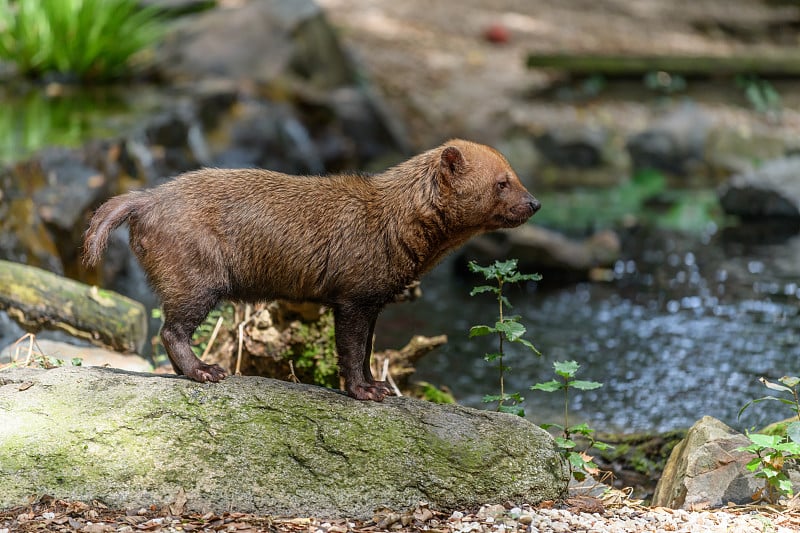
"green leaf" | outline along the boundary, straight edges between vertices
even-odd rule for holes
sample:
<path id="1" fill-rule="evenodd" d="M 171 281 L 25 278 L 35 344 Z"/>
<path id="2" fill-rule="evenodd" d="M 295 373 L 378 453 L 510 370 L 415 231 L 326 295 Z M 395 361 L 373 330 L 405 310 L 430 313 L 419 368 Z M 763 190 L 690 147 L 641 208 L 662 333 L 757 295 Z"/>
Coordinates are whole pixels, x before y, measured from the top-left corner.
<path id="1" fill-rule="evenodd" d="M 75 357 L 71 359 L 71 365 L 74 366 L 82 366 L 82 359 L 79 357 Z"/>
<path id="2" fill-rule="evenodd" d="M 473 337 L 489 335 L 497 332 L 497 330 L 486 325 L 477 325 L 471 327 L 469 333 L 469 338 L 473 338 Z"/>
<path id="3" fill-rule="evenodd" d="M 757 471 L 761 464 L 761 459 L 760 457 L 756 457 L 752 459 L 745 465 L 747 470 L 752 472 Z M 736 450 L 739 451 L 745 451 L 747 450 L 741 449 Z"/>
<path id="4" fill-rule="evenodd" d="M 555 372 L 558 375 L 565 378 L 570 378 L 574 376 L 580 366 L 576 361 L 565 361 L 561 362 L 554 362 L 553 364 Z"/>
<path id="5" fill-rule="evenodd" d="M 576 443 L 570 439 L 560 436 L 554 438 L 555 443 L 559 448 L 566 449 L 570 449 L 575 447 Z"/>
<path id="6" fill-rule="evenodd" d="M 794 376 L 784 376 L 778 380 L 788 387 L 793 388 L 797 386 L 800 382 L 800 377 Z"/>
<path id="7" fill-rule="evenodd" d="M 486 279 L 490 279 L 494 278 L 494 272 L 491 267 L 484 267 L 479 265 L 474 261 L 470 261 L 467 266 L 470 271 L 474 273 L 483 274 Z"/>
<path id="8" fill-rule="evenodd" d="M 572 467 L 580 470 L 584 470 L 588 463 L 581 454 L 576 452 L 568 453 L 568 460 L 572 466 Z"/>
<path id="9" fill-rule="evenodd" d="M 614 449 L 615 447 L 611 444 L 599 441 L 596 441 L 592 443 L 592 447 L 598 449 L 596 450 L 604 451 Z"/>
<path id="10" fill-rule="evenodd" d="M 505 320 L 499 321 L 495 324 L 495 330 L 504 334 L 509 340 L 514 341 L 522 336 L 526 332 L 526 328 L 522 324 L 512 321 Z"/>
<path id="11" fill-rule="evenodd" d="M 567 430 L 568 433 L 573 434 L 575 433 L 587 436 L 591 435 L 595 431 L 585 423 L 570 426 Z"/>
<path id="12" fill-rule="evenodd" d="M 508 399 L 509 399 L 517 403 L 522 403 L 520 402 L 524 401 L 524 397 L 522 397 L 520 393 L 513 393 L 507 395 Z"/>
<path id="13" fill-rule="evenodd" d="M 541 355 L 541 352 L 529 341 L 523 338 L 518 338 L 513 341 L 519 343 L 528 348 L 532 351 L 537 355 Z"/>
<path id="14" fill-rule="evenodd" d="M 499 395 L 485 395 L 482 400 L 483 403 L 491 403 L 500 401 L 503 397 Z"/>
<path id="15" fill-rule="evenodd" d="M 564 384 L 559 382 L 555 380 L 550 381 L 536 384 L 530 387 L 530 390 L 538 390 L 548 392 L 552 392 L 557 391 L 564 388 Z"/>
<path id="16" fill-rule="evenodd" d="M 793 486 L 791 480 L 787 476 L 783 475 L 778 479 L 777 484 L 777 488 L 784 494 L 789 496 L 793 496 Z"/>
<path id="17" fill-rule="evenodd" d="M 505 279 L 516 271 L 518 261 L 515 259 L 511 259 L 501 262 L 496 260 L 492 267 L 495 273 Z"/>
<path id="18" fill-rule="evenodd" d="M 785 454 L 796 456 L 800 456 L 800 443 L 795 442 L 791 441 L 785 441 L 776 445 L 775 448 L 776 450 Z"/>
<path id="19" fill-rule="evenodd" d="M 542 423 L 544 424 L 540 424 L 540 427 L 545 430 L 547 430 L 551 428 L 555 428 L 559 430 L 559 431 L 563 431 L 563 427 L 561 425 L 553 423 Z"/>
<path id="20" fill-rule="evenodd" d="M 487 292 L 493 292 L 497 293 L 498 289 L 497 287 L 487 286 L 476 286 L 471 290 L 470 295 L 471 296 Z"/>
<path id="21" fill-rule="evenodd" d="M 590 381 L 575 380 L 569 382 L 569 386 L 581 390 L 591 390 L 599 388 L 603 386 L 603 384 L 598 382 Z"/>
<path id="22" fill-rule="evenodd" d="M 751 433 L 747 435 L 750 440 L 754 444 L 763 448 L 775 448 L 779 444 L 783 437 L 776 435 L 768 435 L 757 433 Z"/>
<path id="23" fill-rule="evenodd" d="M 501 405 L 498 409 L 499 413 L 500 412 L 516 415 L 521 417 L 525 416 L 524 408 L 520 406 L 516 405 Z"/>

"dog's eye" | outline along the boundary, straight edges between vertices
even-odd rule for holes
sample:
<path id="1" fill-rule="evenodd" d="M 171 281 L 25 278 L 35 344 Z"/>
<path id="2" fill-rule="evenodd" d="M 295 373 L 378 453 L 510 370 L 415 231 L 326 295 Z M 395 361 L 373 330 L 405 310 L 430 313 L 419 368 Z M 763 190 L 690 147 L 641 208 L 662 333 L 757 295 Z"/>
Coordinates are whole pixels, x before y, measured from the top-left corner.
<path id="1" fill-rule="evenodd" d="M 497 183 L 497 187 L 499 190 L 503 190 L 507 188 L 508 188 L 509 184 L 508 180 L 503 180 L 498 182 Z"/>

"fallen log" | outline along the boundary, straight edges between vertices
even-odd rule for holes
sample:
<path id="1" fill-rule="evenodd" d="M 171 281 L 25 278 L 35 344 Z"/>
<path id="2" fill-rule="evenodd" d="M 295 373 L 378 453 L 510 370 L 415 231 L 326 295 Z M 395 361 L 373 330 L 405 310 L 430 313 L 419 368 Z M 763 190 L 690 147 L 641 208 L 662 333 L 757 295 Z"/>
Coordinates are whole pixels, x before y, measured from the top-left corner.
<path id="1" fill-rule="evenodd" d="M 232 376 L 217 384 L 200 384 L 181 377 L 142 374 L 102 368 L 63 367 L 49 370 L 19 368 L 0 371 L 0 508 L 21 504 L 32 494 L 82 501 L 98 500 L 113 508 L 137 508 L 185 501 L 185 509 L 197 512 L 234 510 L 264 514 L 369 519 L 376 509 L 408 510 L 424 500 L 435 510 L 449 511 L 490 502 L 537 503 L 565 496 L 569 472 L 550 435 L 522 417 L 452 405 L 437 405 L 409 398 L 388 398 L 382 403 L 358 401 L 328 389 L 256 377 Z"/>
<path id="2" fill-rule="evenodd" d="M 43 329 L 59 329 L 79 338 L 85 339 L 101 346 L 124 352 L 140 352 L 147 338 L 147 314 L 142 304 L 117 293 L 100 289 L 27 265 L 0 260 L 0 310 L 4 310 L 27 331 L 35 333 Z"/>
<path id="3" fill-rule="evenodd" d="M 793 51 L 789 53 L 778 53 L 757 55 L 707 56 L 610 55 L 572 53 L 554 54 L 529 54 L 526 65 L 530 68 L 545 68 L 565 71 L 572 74 L 585 75 L 601 74 L 608 76 L 622 76 L 641 75 L 649 72 L 662 71 L 672 74 L 703 76 L 747 74 L 766 76 L 800 77 L 800 56 Z"/>

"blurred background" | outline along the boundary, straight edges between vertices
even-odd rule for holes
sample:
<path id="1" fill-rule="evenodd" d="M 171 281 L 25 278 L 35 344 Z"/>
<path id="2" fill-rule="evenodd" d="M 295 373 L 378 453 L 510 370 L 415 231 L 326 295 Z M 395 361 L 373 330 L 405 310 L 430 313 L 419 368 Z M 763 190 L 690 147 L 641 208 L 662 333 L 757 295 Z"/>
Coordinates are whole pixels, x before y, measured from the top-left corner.
<path id="1" fill-rule="evenodd" d="M 455 136 L 493 145 L 504 153 L 543 208 L 524 228 L 475 240 L 423 279 L 421 299 L 389 307 L 378 322 L 377 348 L 400 347 L 414 334 L 447 334 L 450 342 L 419 362 L 415 378 L 448 388 L 460 402 L 480 408 L 483 395 L 497 393 L 497 370 L 483 360 L 492 339 L 467 339 L 470 325 L 493 322 L 497 313 L 490 295 L 468 296 L 477 279 L 466 274 L 466 261 L 518 258 L 521 272 L 541 272 L 543 279 L 507 293 L 542 356 L 511 350 L 506 390 L 524 393 L 527 417 L 538 424 L 558 417 L 561 399 L 527 389 L 551 378 L 553 361 L 576 360 L 582 365 L 579 378 L 604 382 L 604 387 L 573 396 L 575 415 L 607 431 L 662 431 L 689 426 L 702 415 L 713 415 L 741 430 L 790 416 L 780 405 L 766 402 L 736 417 L 744 403 L 767 393 L 757 378 L 798 374 L 800 342 L 800 2 L 773 0 L 439 0 L 15 0 L 0 3 L 0 257 L 124 293 L 154 309 L 157 305 L 128 249 L 124 230 L 117 234 L 102 270 L 87 272 L 78 265 L 81 235 L 92 210 L 115 193 L 158 184 L 183 171 L 203 167 L 263 167 L 291 173 L 375 172 Z M 12 344 L 25 330 L 0 311 L 0 346 Z M 158 318 L 150 320 L 151 336 L 157 335 Z"/>

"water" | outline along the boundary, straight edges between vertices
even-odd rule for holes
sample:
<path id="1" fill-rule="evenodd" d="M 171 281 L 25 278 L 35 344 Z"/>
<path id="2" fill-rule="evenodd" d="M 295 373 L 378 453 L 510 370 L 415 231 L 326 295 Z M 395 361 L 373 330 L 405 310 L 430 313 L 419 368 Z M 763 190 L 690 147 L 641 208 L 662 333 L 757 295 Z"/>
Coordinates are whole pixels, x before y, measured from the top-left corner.
<path id="1" fill-rule="evenodd" d="M 800 373 L 800 260 L 800 236 L 777 237 L 772 229 L 764 229 L 776 242 L 736 230 L 718 231 L 712 229 L 701 236 L 646 228 L 624 236 L 624 258 L 615 265 L 613 282 L 554 287 L 546 280 L 508 294 L 543 357 L 512 350 L 505 363 L 513 368 L 506 378 L 506 391 L 524 393 L 526 416 L 536 423 L 563 421 L 563 396 L 527 390 L 531 384 L 552 379 L 552 361 L 574 359 L 582 365 L 579 378 L 604 382 L 603 388 L 572 395 L 570 406 L 576 422 L 582 420 L 602 430 L 632 432 L 688 427 L 703 415 L 712 415 L 741 430 L 789 417 L 792 411 L 777 402 L 764 402 L 748 409 L 738 421 L 737 413 L 746 402 L 771 393 L 757 379 L 763 376 L 773 381 L 786 374 Z M 490 296 L 467 296 L 473 281 L 452 276 L 453 261 L 441 265 L 423 281 L 423 300 L 389 308 L 379 322 L 378 335 L 400 345 L 408 331 L 449 334 L 449 345 L 422 360 L 415 378 L 449 386 L 462 403 L 480 408 L 482 395 L 498 393 L 497 371 L 482 360 L 483 353 L 497 349 L 492 339 L 467 339 L 470 325 L 494 322 L 497 308 Z"/>

